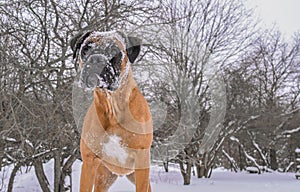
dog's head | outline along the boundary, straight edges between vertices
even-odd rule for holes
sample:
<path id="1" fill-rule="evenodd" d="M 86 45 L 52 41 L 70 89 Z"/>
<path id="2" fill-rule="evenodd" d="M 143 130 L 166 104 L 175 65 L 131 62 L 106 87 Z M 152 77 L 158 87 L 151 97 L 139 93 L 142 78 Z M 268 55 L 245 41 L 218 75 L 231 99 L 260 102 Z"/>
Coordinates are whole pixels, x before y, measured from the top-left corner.
<path id="1" fill-rule="evenodd" d="M 86 86 L 90 88 L 98 87 L 112 91 L 116 90 L 119 86 L 120 82 L 128 72 L 129 64 L 134 62 L 139 54 L 141 44 L 139 39 L 135 37 L 126 37 L 123 33 L 115 31 L 109 32 L 88 32 L 80 34 L 75 37 L 71 40 L 71 47 L 73 51 L 73 58 L 78 62 L 81 69 L 81 82 Z"/>

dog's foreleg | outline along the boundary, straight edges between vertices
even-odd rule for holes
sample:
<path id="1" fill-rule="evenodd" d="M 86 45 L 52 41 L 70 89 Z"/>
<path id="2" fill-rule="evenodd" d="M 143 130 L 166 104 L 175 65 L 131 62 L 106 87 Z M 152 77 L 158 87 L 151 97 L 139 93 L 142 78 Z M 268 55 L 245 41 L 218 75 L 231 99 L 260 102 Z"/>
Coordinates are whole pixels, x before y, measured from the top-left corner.
<path id="1" fill-rule="evenodd" d="M 92 192 L 93 190 L 96 172 L 97 169 L 101 162 L 99 158 L 89 149 L 83 140 L 81 140 L 80 145 L 81 154 L 83 162 L 82 165 L 80 183 L 80 192 Z"/>
<path id="2" fill-rule="evenodd" d="M 144 169 L 136 169 L 134 174 L 135 176 L 135 178 L 136 192 L 151 192 L 151 189 L 149 175 L 150 169 L 148 168 Z M 129 178 L 133 176 L 128 176 L 129 180 L 131 180 L 131 178 Z"/>
<path id="3" fill-rule="evenodd" d="M 117 178 L 117 175 L 112 173 L 101 163 L 98 167 L 96 172 L 95 179 L 94 192 L 107 192 L 110 187 L 114 182 Z"/>

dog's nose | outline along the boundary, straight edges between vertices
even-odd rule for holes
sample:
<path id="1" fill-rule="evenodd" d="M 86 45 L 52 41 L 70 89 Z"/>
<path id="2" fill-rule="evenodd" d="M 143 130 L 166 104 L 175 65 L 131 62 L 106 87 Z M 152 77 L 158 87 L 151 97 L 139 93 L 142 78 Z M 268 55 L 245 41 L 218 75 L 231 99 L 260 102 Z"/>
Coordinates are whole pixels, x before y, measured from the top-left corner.
<path id="1" fill-rule="evenodd" d="M 109 61 L 108 60 L 104 55 L 98 54 L 94 54 L 89 56 L 85 64 L 85 68 L 89 70 L 87 71 L 91 74 L 95 73 L 100 74 Z"/>

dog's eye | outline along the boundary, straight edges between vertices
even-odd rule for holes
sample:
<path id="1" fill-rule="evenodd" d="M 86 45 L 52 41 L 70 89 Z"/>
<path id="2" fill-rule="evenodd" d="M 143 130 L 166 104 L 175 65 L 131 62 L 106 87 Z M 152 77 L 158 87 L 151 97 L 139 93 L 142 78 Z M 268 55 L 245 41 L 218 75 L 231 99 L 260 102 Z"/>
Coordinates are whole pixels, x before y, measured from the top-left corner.
<path id="1" fill-rule="evenodd" d="M 117 57 L 117 54 L 121 51 L 116 47 L 112 47 L 111 51 L 111 55 L 115 57 L 116 55 Z"/>
<path id="2" fill-rule="evenodd" d="M 82 56 L 86 56 L 88 52 L 91 48 L 91 46 L 89 42 L 88 44 L 87 44 L 82 47 L 81 54 Z"/>
<path id="3" fill-rule="evenodd" d="M 115 57 L 115 55 L 116 57 L 118 53 L 119 55 L 120 50 L 116 45 L 112 44 L 110 44 L 105 50 L 108 55 L 110 55 L 111 58 Z"/>
<path id="4" fill-rule="evenodd" d="M 111 64 L 115 65 L 121 62 L 122 55 L 120 51 L 119 52 L 114 55 L 114 56 L 110 61 Z"/>

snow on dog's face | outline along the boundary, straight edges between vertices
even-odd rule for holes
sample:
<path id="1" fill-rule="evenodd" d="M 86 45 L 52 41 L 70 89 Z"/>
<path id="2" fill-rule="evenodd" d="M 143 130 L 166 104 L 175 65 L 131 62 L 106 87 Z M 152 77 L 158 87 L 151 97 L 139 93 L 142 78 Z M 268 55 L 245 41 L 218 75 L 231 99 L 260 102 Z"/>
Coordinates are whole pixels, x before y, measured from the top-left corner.
<path id="1" fill-rule="evenodd" d="M 72 57 L 78 61 L 81 69 L 80 80 L 83 85 L 89 88 L 93 88 L 97 87 L 111 91 L 115 91 L 119 86 L 127 74 L 131 63 L 136 59 L 140 51 L 140 40 L 134 37 L 127 37 L 123 34 L 114 30 L 109 32 L 87 32 L 83 34 L 78 35 L 71 40 L 71 47 L 74 53 Z"/>

